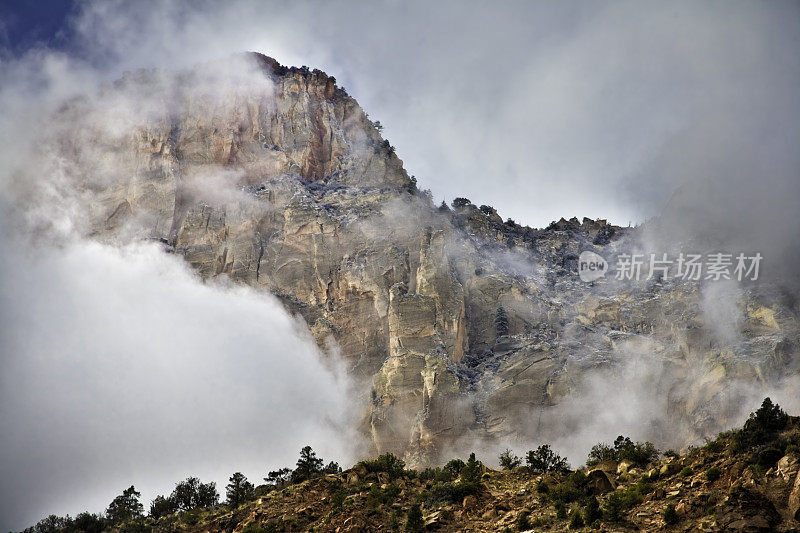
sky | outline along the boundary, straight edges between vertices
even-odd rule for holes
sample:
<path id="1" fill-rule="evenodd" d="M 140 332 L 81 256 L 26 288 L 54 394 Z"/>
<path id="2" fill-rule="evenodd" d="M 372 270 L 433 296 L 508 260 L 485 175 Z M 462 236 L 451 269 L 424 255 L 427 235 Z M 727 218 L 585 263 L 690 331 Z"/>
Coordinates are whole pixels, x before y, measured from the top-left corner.
<path id="1" fill-rule="evenodd" d="M 65 12 L 61 1 L 44 18 L 21 2 L 4 2 L 15 15 L 3 17 L 7 44 L 17 57 L 35 47 L 32 35 L 113 78 L 127 69 L 197 63 L 243 50 L 258 50 L 288 65 L 310 65 L 333 75 L 383 129 L 410 173 L 439 200 L 461 196 L 496 207 L 502 216 L 539 228 L 563 216 L 605 218 L 622 225 L 641 222 L 659 213 L 681 184 L 707 178 L 723 190 L 733 168 L 746 168 L 768 182 L 798 177 L 799 157 L 792 149 L 800 140 L 797 97 L 800 81 L 800 5 L 793 2 L 502 2 L 492 5 L 457 2 L 234 2 L 223 10 L 216 2 L 124 2 L 80 3 Z M 692 139 L 693 146 L 685 146 L 680 139 Z"/>
<path id="2" fill-rule="evenodd" d="M 797 243 L 800 182 L 800 7 L 797 2 L 399 2 L 155 2 L 27 2 L 0 0 L 0 241 L 0 348 L 2 352 L 0 389 L 0 529 L 22 529 L 49 513 L 97 512 L 132 482 L 149 499 L 191 474 L 224 486 L 227 476 L 239 469 L 256 482 L 270 469 L 293 464 L 298 448 L 309 443 L 327 460 L 351 461 L 352 386 L 332 361 L 324 361 L 306 332 L 272 299 L 240 287 L 200 283 L 184 264 L 153 246 L 110 247 L 75 238 L 68 214 L 52 213 L 41 197 L 32 197 L 16 172 L 37 170 L 29 157 L 47 122 L 36 121 L 61 101 L 139 68 L 181 68 L 251 50 L 268 54 L 284 64 L 319 68 L 334 76 L 384 130 L 410 174 L 439 201 L 462 197 L 497 208 L 502 217 L 539 228 L 563 216 L 604 218 L 625 226 L 663 213 L 675 227 L 712 224 L 748 234 L 748 243 Z M 15 230 L 26 205 L 51 220 L 60 240 L 35 244 Z"/>

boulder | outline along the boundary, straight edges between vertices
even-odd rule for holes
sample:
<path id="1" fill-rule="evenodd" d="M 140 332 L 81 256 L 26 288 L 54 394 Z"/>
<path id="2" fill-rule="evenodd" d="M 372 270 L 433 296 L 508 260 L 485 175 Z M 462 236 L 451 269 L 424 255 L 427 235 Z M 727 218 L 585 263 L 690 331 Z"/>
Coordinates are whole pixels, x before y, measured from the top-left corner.
<path id="1" fill-rule="evenodd" d="M 616 473 L 619 475 L 623 474 L 627 474 L 634 465 L 633 461 L 627 460 L 622 460 L 617 467 Z"/>
<path id="2" fill-rule="evenodd" d="M 747 488 L 734 487 L 717 508 L 717 525 L 724 531 L 753 532 L 766 532 L 773 531 L 776 525 L 781 522 L 781 518 L 773 503 L 768 499 L 754 491 Z"/>
<path id="3" fill-rule="evenodd" d="M 614 490 L 616 485 L 609 474 L 601 469 L 597 468 L 587 472 L 587 481 L 589 486 L 594 494 L 601 494 L 612 491 Z"/>
<path id="4" fill-rule="evenodd" d="M 463 499 L 462 506 L 465 510 L 471 510 L 477 507 L 478 502 L 476 497 L 473 495 L 468 495 Z"/>
<path id="5" fill-rule="evenodd" d="M 796 474 L 796 478 L 788 500 L 788 507 L 791 514 L 794 520 L 800 521 L 800 472 Z"/>
<path id="6" fill-rule="evenodd" d="M 786 455 L 778 461 L 776 471 L 777 475 L 782 477 L 786 481 L 791 482 L 795 477 L 800 469 L 800 460 L 796 457 L 792 455 Z"/>

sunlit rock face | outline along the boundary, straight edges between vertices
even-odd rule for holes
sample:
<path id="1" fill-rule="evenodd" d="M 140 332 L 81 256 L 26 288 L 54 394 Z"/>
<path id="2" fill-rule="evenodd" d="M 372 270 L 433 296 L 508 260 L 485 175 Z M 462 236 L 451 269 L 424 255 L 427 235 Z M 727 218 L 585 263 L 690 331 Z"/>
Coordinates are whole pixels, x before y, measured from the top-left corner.
<path id="1" fill-rule="evenodd" d="M 640 246 L 637 229 L 614 227 L 601 220 L 562 220 L 541 231 L 504 222 L 493 208 L 462 202 L 454 210 L 436 207 L 408 176 L 395 152 L 356 102 L 325 73 L 281 66 L 268 57 L 253 54 L 179 73 L 145 72 L 129 74 L 90 97 L 68 102 L 53 119 L 45 143 L 56 148 L 60 207 L 77 213 L 81 232 L 107 242 L 159 239 L 167 252 L 180 255 L 204 278 L 223 277 L 278 295 L 290 310 L 302 316 L 319 345 L 332 356 L 341 355 L 360 384 L 364 408 L 362 431 L 376 452 L 393 451 L 416 463 L 437 462 L 441 454 L 486 442 L 525 443 L 569 437 L 590 425 L 626 422 L 625 411 L 641 409 L 638 427 L 620 427 L 665 446 L 682 446 L 734 423 L 753 384 L 767 387 L 798 371 L 797 299 L 772 285 L 712 285 L 663 280 L 581 282 L 576 273 L 579 252 L 590 249 L 612 262 L 619 253 Z"/>

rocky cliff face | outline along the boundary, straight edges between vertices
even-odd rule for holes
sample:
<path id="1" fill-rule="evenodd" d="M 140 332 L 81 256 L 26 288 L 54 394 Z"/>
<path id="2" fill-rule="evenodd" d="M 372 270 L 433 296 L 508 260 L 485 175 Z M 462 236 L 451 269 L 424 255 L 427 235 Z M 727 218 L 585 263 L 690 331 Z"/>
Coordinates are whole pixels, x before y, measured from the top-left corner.
<path id="1" fill-rule="evenodd" d="M 353 99 L 323 72 L 284 67 L 258 54 L 181 73 L 142 72 L 126 76 L 91 99 L 71 101 L 58 113 L 48 140 L 58 148 L 64 177 L 60 199 L 82 214 L 81 231 L 102 240 L 159 239 L 167 252 L 181 255 L 205 278 L 224 276 L 278 296 L 291 311 L 303 316 L 320 347 L 341 353 L 364 391 L 364 431 L 376 452 L 399 452 L 413 462 L 436 461 L 442 451 L 480 440 L 536 440 L 579 430 L 583 397 L 594 407 L 605 401 L 618 410 L 626 387 L 660 400 L 650 405 L 642 436 L 674 447 L 716 432 L 738 414 L 740 384 L 771 384 L 797 371 L 797 301 L 770 285 L 737 286 L 718 294 L 701 284 L 653 279 L 638 283 L 604 280 L 586 285 L 576 275 L 578 253 L 591 249 L 610 260 L 637 246 L 638 230 L 611 226 L 604 221 L 562 220 L 541 231 L 503 222 L 493 209 L 462 202 L 452 210 L 435 207 L 427 194 L 418 191 L 392 148 Z"/>

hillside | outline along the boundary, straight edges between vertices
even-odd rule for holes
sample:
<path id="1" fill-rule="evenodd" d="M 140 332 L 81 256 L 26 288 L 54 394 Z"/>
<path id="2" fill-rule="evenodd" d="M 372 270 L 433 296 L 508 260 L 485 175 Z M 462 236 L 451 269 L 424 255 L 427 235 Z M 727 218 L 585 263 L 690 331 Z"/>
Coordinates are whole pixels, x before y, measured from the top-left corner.
<path id="1" fill-rule="evenodd" d="M 178 489 L 158 507 L 154 501 L 148 518 L 96 521 L 95 528 L 124 532 L 215 532 L 254 533 L 288 531 L 352 532 L 367 531 L 558 531 L 575 530 L 624 531 L 797 531 L 800 523 L 800 417 L 789 417 L 767 399 L 741 429 L 725 432 L 703 446 L 679 455 L 669 451 L 661 454 L 649 445 L 619 438 L 615 443 L 595 446 L 587 462 L 593 465 L 572 471 L 547 445 L 530 452 L 525 463 L 505 453 L 505 470 L 488 469 L 472 456 L 465 462 L 455 458 L 440 469 L 406 470 L 400 460 L 388 454 L 338 473 L 319 472 L 302 481 L 270 474 L 271 484 L 258 486 L 239 505 L 188 504 L 189 509 L 181 512 L 162 507 L 165 501 L 175 500 Z M 29 531 L 36 533 L 63 531 L 93 531 L 52 516 Z"/>

